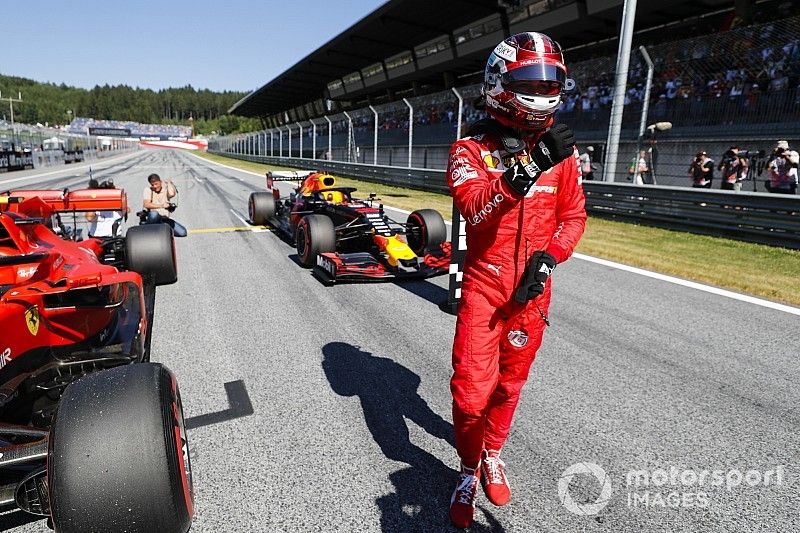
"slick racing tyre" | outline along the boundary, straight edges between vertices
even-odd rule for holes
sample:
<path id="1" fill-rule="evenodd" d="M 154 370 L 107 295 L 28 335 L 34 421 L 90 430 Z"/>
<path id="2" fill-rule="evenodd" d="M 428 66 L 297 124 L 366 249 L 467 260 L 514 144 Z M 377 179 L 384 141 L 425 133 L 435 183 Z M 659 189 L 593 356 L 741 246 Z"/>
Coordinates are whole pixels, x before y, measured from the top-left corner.
<path id="1" fill-rule="evenodd" d="M 50 435 L 47 468 L 51 515 L 54 529 L 61 533 L 77 533 L 123 531 L 130 533 L 184 533 L 189 530 L 193 514 L 194 497 L 190 460 L 180 396 L 175 378 L 167 368 L 160 364 L 142 363 L 123 366 L 90 374 L 67 387 L 61 400 Z"/>
<path id="2" fill-rule="evenodd" d="M 174 238 L 172 230 L 168 224 L 153 224 L 149 225 L 135 226 L 128 229 L 125 240 L 125 255 L 127 268 L 138 273 L 144 277 L 152 277 L 157 285 L 171 284 L 177 282 L 177 269 Z"/>
<path id="3" fill-rule="evenodd" d="M 268 192 L 255 192 L 250 195 L 248 203 L 248 213 L 251 224 L 265 226 L 275 214 L 276 209 L 274 196 Z"/>
<path id="4" fill-rule="evenodd" d="M 313 214 L 304 217 L 298 225 L 296 236 L 296 246 L 298 258 L 302 265 L 309 268 L 315 266 L 317 255 L 321 253 L 334 252 L 336 248 L 336 238 L 335 231 L 332 220 L 328 217 L 324 215 Z"/>
<path id="5" fill-rule="evenodd" d="M 412 212 L 409 216 L 406 223 L 407 233 L 407 239 L 409 246 L 414 253 L 419 256 L 423 256 L 426 251 L 437 247 L 444 243 L 447 237 L 447 233 L 444 221 L 441 215 L 438 211 L 431 209 L 423 209 Z"/>

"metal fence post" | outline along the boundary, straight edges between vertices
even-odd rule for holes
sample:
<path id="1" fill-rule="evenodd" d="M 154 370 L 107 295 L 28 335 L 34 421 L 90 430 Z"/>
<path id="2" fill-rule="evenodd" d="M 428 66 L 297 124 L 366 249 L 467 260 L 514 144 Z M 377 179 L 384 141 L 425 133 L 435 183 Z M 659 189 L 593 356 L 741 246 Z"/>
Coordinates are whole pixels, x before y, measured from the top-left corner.
<path id="1" fill-rule="evenodd" d="M 328 150 L 327 159 L 332 161 L 332 123 L 328 116 L 324 116 L 324 117 L 328 123 Z"/>
<path id="2" fill-rule="evenodd" d="M 313 119 L 309 119 L 309 121 L 312 125 L 312 159 L 316 159 L 316 134 L 317 130 L 316 128 L 316 124 Z"/>
<path id="3" fill-rule="evenodd" d="M 408 149 L 408 167 L 411 168 L 412 166 L 412 157 L 413 135 L 413 107 L 407 98 L 403 98 L 403 102 L 408 106 L 409 110 L 409 126 Z"/>
<path id="4" fill-rule="evenodd" d="M 377 111 L 373 105 L 369 105 L 369 109 L 373 111 L 374 117 L 374 128 L 373 151 L 373 165 L 377 167 L 377 160 L 378 138 L 378 119 L 379 119 Z"/>
<path id="5" fill-rule="evenodd" d="M 623 107 L 629 67 L 630 51 L 636 7 L 636 0 L 624 0 L 623 19 L 616 66 L 616 75 L 606 150 L 606 160 L 604 176 L 604 181 L 614 181 L 614 175 L 618 158 L 619 140 L 622 122 Z"/>
<path id="6" fill-rule="evenodd" d="M 295 123 L 298 125 L 299 131 L 299 156 L 302 160 L 303 156 L 303 130 L 302 125 L 298 122 Z"/>
<path id="7" fill-rule="evenodd" d="M 345 110 L 343 113 L 348 120 L 348 128 L 347 151 L 347 162 L 352 162 L 352 154 L 353 146 L 352 148 L 353 129 L 353 125 L 351 116 Z"/>
<path id="8" fill-rule="evenodd" d="M 648 71 L 647 75 L 640 122 L 639 135 L 640 140 L 644 135 L 646 126 L 651 90 L 652 81 L 654 73 L 654 65 L 645 47 L 640 45 L 639 49 L 648 67 Z"/>
<path id="9" fill-rule="evenodd" d="M 463 115 L 463 98 L 457 89 L 453 86 L 452 91 L 456 96 L 458 100 L 457 126 L 456 131 L 456 140 L 461 139 L 461 134 Z"/>

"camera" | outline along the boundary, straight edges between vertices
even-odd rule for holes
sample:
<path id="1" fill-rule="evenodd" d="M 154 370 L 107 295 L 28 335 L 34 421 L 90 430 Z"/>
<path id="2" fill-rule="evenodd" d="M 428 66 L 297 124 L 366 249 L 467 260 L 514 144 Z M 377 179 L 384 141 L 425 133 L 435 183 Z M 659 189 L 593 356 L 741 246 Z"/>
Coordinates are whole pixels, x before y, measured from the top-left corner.
<path id="1" fill-rule="evenodd" d="M 740 150 L 737 155 L 742 158 L 762 158 L 766 156 L 766 151 L 762 149 L 757 151 L 753 150 Z"/>

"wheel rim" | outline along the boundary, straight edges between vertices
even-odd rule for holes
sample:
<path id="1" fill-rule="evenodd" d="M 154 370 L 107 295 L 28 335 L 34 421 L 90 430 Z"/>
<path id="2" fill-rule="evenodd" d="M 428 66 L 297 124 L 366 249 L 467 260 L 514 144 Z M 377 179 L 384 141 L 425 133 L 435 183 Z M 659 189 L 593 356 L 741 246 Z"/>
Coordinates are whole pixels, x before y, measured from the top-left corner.
<path id="1" fill-rule="evenodd" d="M 416 251 L 424 251 L 427 239 L 425 233 L 425 228 L 418 216 L 414 216 L 410 220 L 411 224 L 410 230 L 413 236 L 414 241 L 413 246 Z"/>
<path id="2" fill-rule="evenodd" d="M 193 502 L 194 498 L 193 481 L 190 456 L 181 401 L 176 382 L 173 377 L 173 413 L 175 425 L 175 433 L 176 451 L 181 471 L 181 477 L 183 494 L 187 510 L 190 518 L 193 516 Z"/>
<path id="3" fill-rule="evenodd" d="M 298 228 L 297 241 L 297 247 L 298 255 L 305 263 L 308 248 L 308 244 L 306 228 L 304 224 Z"/>

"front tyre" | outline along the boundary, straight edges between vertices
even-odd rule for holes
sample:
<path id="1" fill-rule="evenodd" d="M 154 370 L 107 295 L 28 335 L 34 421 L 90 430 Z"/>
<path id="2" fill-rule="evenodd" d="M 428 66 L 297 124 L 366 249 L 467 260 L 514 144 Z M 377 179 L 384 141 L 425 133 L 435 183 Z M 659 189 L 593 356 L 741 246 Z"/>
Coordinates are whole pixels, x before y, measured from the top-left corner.
<path id="1" fill-rule="evenodd" d="M 55 530 L 62 533 L 125 531 L 131 533 L 184 533 L 189 530 L 193 514 L 194 496 L 188 446 L 179 391 L 174 376 L 161 364 L 143 363 L 113 368 L 83 377 L 66 388 L 51 430 L 47 465 L 51 515 Z"/>
<path id="2" fill-rule="evenodd" d="M 431 209 L 423 209 L 412 212 L 408 217 L 406 224 L 407 232 L 406 236 L 410 249 L 418 256 L 423 256 L 426 251 L 438 247 L 446 241 L 447 235 L 446 227 L 443 219 L 441 215 L 438 211 Z"/>
<path id="3" fill-rule="evenodd" d="M 298 225 L 296 233 L 296 248 L 299 260 L 302 265 L 309 268 L 313 267 L 316 263 L 317 254 L 324 253 L 335 252 L 336 244 L 335 228 L 331 219 L 325 215 L 313 214 L 304 217 Z"/>

